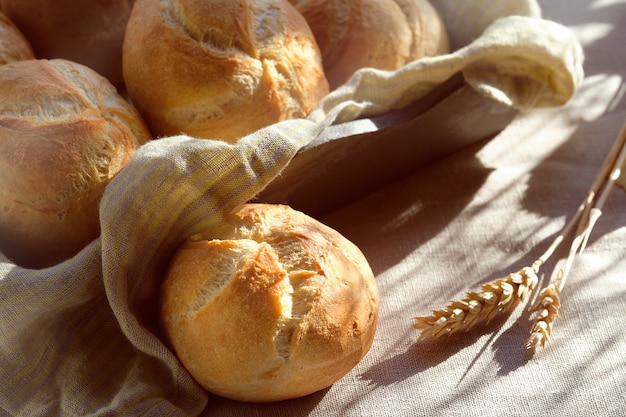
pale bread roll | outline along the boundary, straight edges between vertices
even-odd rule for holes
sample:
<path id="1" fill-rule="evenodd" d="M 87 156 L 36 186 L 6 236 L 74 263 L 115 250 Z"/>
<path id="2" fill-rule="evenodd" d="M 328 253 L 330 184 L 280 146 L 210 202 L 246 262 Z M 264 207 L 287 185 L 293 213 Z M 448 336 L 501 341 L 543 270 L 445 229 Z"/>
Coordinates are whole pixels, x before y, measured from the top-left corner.
<path id="1" fill-rule="evenodd" d="M 20 266 L 39 268 L 55 264 L 72 256 L 99 235 L 99 202 L 106 185 L 126 164 L 139 146 L 151 138 L 150 134 L 137 111 L 119 95 L 110 82 L 86 66 L 60 59 L 52 60 L 24 60 L 0 66 L 0 251 Z"/>
<path id="2" fill-rule="evenodd" d="M 344 83 L 360 68 L 368 67 L 386 70 L 394 70 L 416 59 L 449 53 L 449 42 L 446 29 L 442 20 L 438 13 L 428 0 L 289 0 L 304 16 L 315 36 L 321 51 L 325 72 L 332 90 Z"/>
<path id="3" fill-rule="evenodd" d="M 320 52 L 304 18 L 285 0 L 137 0 L 129 21 L 123 51 L 123 67 L 126 86 L 133 101 L 145 118 L 156 136 L 169 136 L 184 133 L 192 136 L 235 142 L 241 137 L 278 121 L 306 116 L 328 92 L 328 85 L 322 68 Z"/>
<path id="4" fill-rule="evenodd" d="M 0 0 L 1 8 L 22 32 L 31 44 L 37 58 L 61 58 L 84 64 L 104 76 L 115 85 L 122 84 L 122 46 L 126 24 L 135 0 Z"/>
<path id="5" fill-rule="evenodd" d="M 0 65 L 21 60 L 31 59 L 35 59 L 34 53 L 30 44 L 18 28 L 14 24 L 4 13 L 0 12 Z"/>
<path id="6" fill-rule="evenodd" d="M 377 325 L 379 296 L 374 276 L 366 259 L 356 246 L 336 231 L 314 219 L 287 206 L 264 204 L 246 204 L 233 212 L 221 226 L 206 232 L 206 239 L 199 235 L 183 244 L 175 254 L 161 289 L 160 318 L 165 339 L 194 378 L 210 392 L 236 400 L 259 402 L 275 401 L 304 396 L 329 386 L 347 373 L 361 360 L 371 347 Z"/>

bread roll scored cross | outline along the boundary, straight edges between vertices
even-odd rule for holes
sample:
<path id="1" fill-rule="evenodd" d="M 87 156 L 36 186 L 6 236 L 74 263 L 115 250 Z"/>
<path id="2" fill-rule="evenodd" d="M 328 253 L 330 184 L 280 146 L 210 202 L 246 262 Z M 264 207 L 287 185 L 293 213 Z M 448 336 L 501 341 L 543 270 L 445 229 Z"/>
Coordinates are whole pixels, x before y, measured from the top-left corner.
<path id="1" fill-rule="evenodd" d="M 276 401 L 303 396 L 328 387 L 347 373 L 364 357 L 373 342 L 378 316 L 379 295 L 372 271 L 362 252 L 340 233 L 312 218 L 287 206 L 266 204 L 245 204 L 231 213 L 222 225 L 192 238 L 184 243 L 175 254 L 161 288 L 160 319 L 165 339 L 194 378 L 210 392 L 236 400 L 258 402 Z"/>
<path id="2" fill-rule="evenodd" d="M 305 19 L 285 0 L 137 0 L 128 23 L 123 52 L 123 73 L 130 96 L 156 136 L 166 136 L 184 133 L 191 136 L 235 142 L 241 137 L 278 121 L 306 116 L 328 92 L 328 85 L 323 71 L 319 49 Z"/>
<path id="3" fill-rule="evenodd" d="M 386 70 L 395 70 L 408 63 L 419 58 L 444 54 L 449 52 L 449 42 L 446 29 L 440 15 L 428 0 L 289 0 L 306 19 L 315 36 L 321 51 L 324 68 L 331 90 L 336 88 L 347 81 L 357 70 L 368 67 Z"/>
<path id="4" fill-rule="evenodd" d="M 21 266 L 39 268 L 55 264 L 72 256 L 99 235 L 99 202 L 107 184 L 126 164 L 139 146 L 152 138 L 135 108 L 123 99 L 109 81 L 86 66 L 60 59 L 50 60 L 24 60 L 0 66 L 0 251 Z"/>

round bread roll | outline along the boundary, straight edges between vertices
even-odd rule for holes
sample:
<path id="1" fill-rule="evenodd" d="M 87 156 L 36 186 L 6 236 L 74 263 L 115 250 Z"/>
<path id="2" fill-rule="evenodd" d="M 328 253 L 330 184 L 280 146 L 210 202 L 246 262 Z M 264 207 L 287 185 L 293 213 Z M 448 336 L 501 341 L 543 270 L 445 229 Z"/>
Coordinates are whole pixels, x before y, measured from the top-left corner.
<path id="1" fill-rule="evenodd" d="M 129 21 L 123 51 L 123 67 L 125 82 L 131 98 L 156 136 L 168 136 L 183 133 L 200 138 L 218 139 L 233 143 L 243 136 L 278 121 L 306 116 L 328 92 L 328 84 L 323 71 L 319 49 L 305 19 L 285 0 L 137 0 Z"/>
<path id="2" fill-rule="evenodd" d="M 110 80 L 114 85 L 122 84 L 122 47 L 125 29 L 134 1 L 129 0 L 0 0 L 0 7 L 23 33 L 32 46 L 37 58 L 61 58 L 80 63 L 88 66 Z"/>
<path id="3" fill-rule="evenodd" d="M 387 70 L 394 70 L 416 59 L 448 53 L 450 48 L 446 29 L 438 13 L 428 0 L 289 0 L 305 18 L 314 34 L 321 50 L 324 68 L 331 90 L 344 83 L 360 68 L 369 67 Z"/>
<path id="4" fill-rule="evenodd" d="M 0 12 L 0 65 L 12 62 L 29 59 L 35 59 L 34 53 L 30 44 L 19 29 L 14 24 L 4 13 Z"/>
<path id="5" fill-rule="evenodd" d="M 287 206 L 264 204 L 246 204 L 233 212 L 221 226 L 208 232 L 206 238 L 199 235 L 183 244 L 175 254 L 161 289 L 160 319 L 166 340 L 193 377 L 210 392 L 232 399 L 254 402 L 276 401 L 304 396 L 329 386 L 348 372 L 364 357 L 373 342 L 378 316 L 379 295 L 373 274 L 364 256 L 356 246 L 336 231 L 310 217 Z"/>
<path id="6" fill-rule="evenodd" d="M 139 146 L 151 138 L 150 134 L 135 108 L 122 98 L 110 82 L 86 66 L 60 59 L 50 60 L 28 60 L 0 65 L 0 251 L 20 266 L 38 268 L 53 265 L 72 256 L 99 235 L 99 202 L 107 184 L 126 164 Z"/>

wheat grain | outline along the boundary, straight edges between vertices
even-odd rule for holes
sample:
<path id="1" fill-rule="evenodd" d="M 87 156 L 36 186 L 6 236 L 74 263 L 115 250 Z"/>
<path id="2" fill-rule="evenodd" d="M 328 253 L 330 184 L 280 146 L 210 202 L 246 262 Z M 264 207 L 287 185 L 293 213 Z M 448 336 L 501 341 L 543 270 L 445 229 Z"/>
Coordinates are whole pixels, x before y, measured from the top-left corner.
<path id="1" fill-rule="evenodd" d="M 559 313 L 560 304 L 559 289 L 555 284 L 549 284 L 540 292 L 535 311 L 537 315 L 529 337 L 526 342 L 526 347 L 532 355 L 539 347 L 543 347 L 548 340 L 552 332 L 553 323 Z"/>
<path id="2" fill-rule="evenodd" d="M 531 267 L 526 267 L 516 272 L 482 285 L 480 291 L 467 293 L 465 299 L 452 301 L 443 309 L 435 310 L 428 316 L 415 317 L 413 327 L 421 331 L 418 341 L 429 339 L 435 340 L 443 336 L 448 336 L 460 331 L 466 331 L 479 324 L 483 323 L 487 324 L 495 317 L 501 313 L 511 312 L 520 302 L 524 301 L 530 292 L 536 287 L 538 280 L 537 276 L 538 264 Z"/>

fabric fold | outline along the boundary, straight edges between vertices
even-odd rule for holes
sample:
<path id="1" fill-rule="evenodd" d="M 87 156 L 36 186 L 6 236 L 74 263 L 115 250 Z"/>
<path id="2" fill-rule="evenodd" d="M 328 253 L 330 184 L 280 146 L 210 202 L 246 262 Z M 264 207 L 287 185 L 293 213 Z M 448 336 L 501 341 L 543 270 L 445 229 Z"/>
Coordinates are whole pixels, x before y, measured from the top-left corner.
<path id="1" fill-rule="evenodd" d="M 318 123 L 324 120 L 331 110 L 339 112 L 335 122 L 348 122 L 359 118 L 374 117 L 403 107 L 425 96 L 436 87 L 459 72 L 463 73 L 467 82 L 479 92 L 495 100 L 520 109 L 561 105 L 568 101 L 582 82 L 584 77 L 582 48 L 569 30 L 556 22 L 525 16 L 510 16 L 496 19 L 482 35 L 468 45 L 444 56 L 421 59 L 408 64 L 396 71 L 388 71 L 365 68 L 356 72 L 348 82 L 329 94 L 309 115 L 309 119 Z"/>

